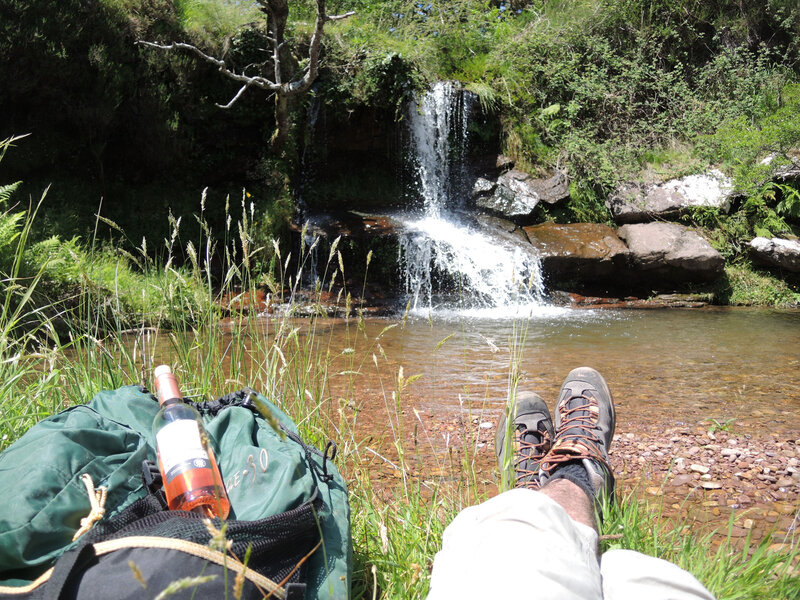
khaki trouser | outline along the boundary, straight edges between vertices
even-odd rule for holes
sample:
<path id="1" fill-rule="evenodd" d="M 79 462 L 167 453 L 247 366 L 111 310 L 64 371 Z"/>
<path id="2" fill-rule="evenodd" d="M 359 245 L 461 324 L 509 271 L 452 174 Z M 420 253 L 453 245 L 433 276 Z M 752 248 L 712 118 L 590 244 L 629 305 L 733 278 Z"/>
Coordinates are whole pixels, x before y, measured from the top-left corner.
<path id="1" fill-rule="evenodd" d="M 714 600 L 712 596 L 693 575 L 669 562 L 629 550 L 610 550 L 598 558 L 595 552 L 598 536 L 594 530 L 571 519 L 560 505 L 542 493 L 525 489 L 515 489 L 499 495 L 481 504 L 464 509 L 445 530 L 442 549 L 435 556 L 428 600 L 462 599 L 467 598 L 590 600 L 700 600 Z"/>

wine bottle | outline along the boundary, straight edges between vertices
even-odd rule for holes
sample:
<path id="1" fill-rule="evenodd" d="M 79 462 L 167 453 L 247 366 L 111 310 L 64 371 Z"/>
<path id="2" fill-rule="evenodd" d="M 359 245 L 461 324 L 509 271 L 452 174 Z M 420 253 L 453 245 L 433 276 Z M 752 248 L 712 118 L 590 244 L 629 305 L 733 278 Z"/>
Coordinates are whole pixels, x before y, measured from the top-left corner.
<path id="1" fill-rule="evenodd" d="M 199 413 L 194 407 L 184 401 L 175 376 L 168 365 L 161 365 L 154 370 L 155 387 L 161 408 L 154 420 L 153 431 L 156 441 L 159 468 L 162 476 L 169 509 L 193 511 L 212 517 L 226 518 L 229 513 L 230 505 L 218 467 Z"/>

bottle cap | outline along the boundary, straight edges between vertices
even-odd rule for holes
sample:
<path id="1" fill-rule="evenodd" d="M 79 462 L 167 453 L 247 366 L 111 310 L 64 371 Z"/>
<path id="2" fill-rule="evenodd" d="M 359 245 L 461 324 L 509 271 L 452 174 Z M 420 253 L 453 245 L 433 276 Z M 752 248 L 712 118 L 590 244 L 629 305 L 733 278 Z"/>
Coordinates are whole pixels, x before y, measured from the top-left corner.
<path id="1" fill-rule="evenodd" d="M 162 404 L 168 400 L 173 399 L 180 399 L 182 397 L 176 376 L 172 373 L 171 368 L 167 365 L 160 365 L 154 369 L 154 380 L 158 401 Z"/>
<path id="2" fill-rule="evenodd" d="M 171 367 L 168 365 L 158 365 L 154 370 L 154 377 L 157 378 L 161 375 L 164 374 L 172 373 Z"/>

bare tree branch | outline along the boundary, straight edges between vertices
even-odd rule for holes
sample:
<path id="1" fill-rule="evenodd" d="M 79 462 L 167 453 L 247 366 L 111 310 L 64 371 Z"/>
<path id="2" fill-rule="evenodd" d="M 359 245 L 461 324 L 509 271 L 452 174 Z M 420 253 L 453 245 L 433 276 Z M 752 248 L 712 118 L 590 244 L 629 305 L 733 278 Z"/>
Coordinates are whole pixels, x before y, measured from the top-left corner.
<path id="1" fill-rule="evenodd" d="M 210 64 L 214 65 L 221 73 L 230 79 L 239 82 L 243 85 L 226 105 L 217 104 L 218 107 L 225 109 L 232 107 L 243 95 L 247 89 L 254 86 L 272 92 L 276 95 L 275 117 L 277 126 L 273 141 L 273 147 L 281 147 L 288 134 L 290 128 L 287 98 L 306 92 L 317 78 L 319 69 L 320 46 L 326 22 L 342 20 L 354 15 L 354 11 L 338 15 L 326 15 L 325 0 L 314 0 L 317 11 L 315 25 L 308 49 L 308 63 L 301 76 L 284 81 L 284 71 L 282 58 L 285 53 L 284 49 L 289 42 L 284 36 L 289 13 L 289 0 L 257 0 L 258 9 L 266 15 L 268 31 L 263 34 L 264 39 L 272 46 L 264 51 L 270 52 L 273 71 L 273 79 L 261 76 L 251 76 L 244 73 L 250 65 L 240 73 L 230 69 L 224 61 L 207 54 L 192 44 L 178 42 L 163 44 L 139 40 L 137 44 L 169 51 L 188 51 Z M 270 60 L 266 60 L 262 64 L 265 69 Z"/>
<path id="2" fill-rule="evenodd" d="M 250 86 L 250 83 L 245 83 L 242 87 L 232 99 L 226 105 L 216 104 L 219 108 L 227 109 L 231 108 L 234 104 L 244 93 Z"/>
<path id="3" fill-rule="evenodd" d="M 261 76 L 250 76 L 237 73 L 228 69 L 225 62 L 207 54 L 195 46 L 187 43 L 177 42 L 170 44 L 161 44 L 140 40 L 135 43 L 165 50 L 183 50 L 190 51 L 211 64 L 216 65 L 219 71 L 229 78 L 243 83 L 248 87 L 251 85 L 255 85 L 260 88 L 272 91 L 280 91 L 280 86 Z"/>
<path id="4" fill-rule="evenodd" d="M 349 12 L 339 15 L 335 15 L 326 17 L 326 21 L 333 21 L 342 20 L 350 17 L 356 14 L 355 11 L 349 11 Z"/>

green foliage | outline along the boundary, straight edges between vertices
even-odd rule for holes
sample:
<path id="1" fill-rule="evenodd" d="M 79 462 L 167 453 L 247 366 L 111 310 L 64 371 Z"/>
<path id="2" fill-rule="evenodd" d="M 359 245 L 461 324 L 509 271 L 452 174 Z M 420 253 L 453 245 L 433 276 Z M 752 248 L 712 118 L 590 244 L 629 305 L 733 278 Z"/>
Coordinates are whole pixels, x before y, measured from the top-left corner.
<path id="1" fill-rule="evenodd" d="M 19 181 L 14 183 L 6 185 L 0 185 L 0 206 L 7 206 L 9 200 L 12 194 L 18 189 L 22 182 Z"/>
<path id="2" fill-rule="evenodd" d="M 726 14 L 738 12 L 734 5 L 710 9 L 699 3 L 686 2 L 686 13 L 669 3 L 647 3 L 635 1 L 616 3 L 595 2 L 595 11 L 577 14 L 574 19 L 552 18 L 567 6 L 549 2 L 547 14 L 498 44 L 493 53 L 495 86 L 507 89 L 509 139 L 519 138 L 508 150 L 529 161 L 552 162 L 556 156 L 565 157 L 577 178 L 590 177 L 607 192 L 621 179 L 635 172 L 637 155 L 678 140 L 691 141 L 696 134 L 712 132 L 720 122 L 739 116 L 743 119 L 760 118 L 774 109 L 788 71 L 772 62 L 772 50 L 766 47 L 726 46 L 716 37 Z M 535 117 L 554 104 L 563 107 L 554 124 Z M 548 153 L 542 145 L 553 149 Z"/>
<path id="3" fill-rule="evenodd" d="M 737 514 L 733 512 L 727 530 L 704 533 L 693 532 L 693 523 L 675 518 L 669 519 L 663 514 L 661 505 L 645 503 L 629 494 L 626 498 L 609 506 L 605 509 L 601 533 L 620 538 L 602 542 L 602 551 L 613 548 L 630 549 L 667 560 L 692 573 L 720 600 L 734 600 L 755 598 L 797 600 L 800 580 L 793 567 L 798 556 L 796 545 L 781 551 L 771 549 L 772 540 L 769 535 L 757 544 L 746 539 L 743 547 L 738 544 L 731 534 Z M 716 536 L 718 544 L 711 543 Z"/>
<path id="4" fill-rule="evenodd" d="M 177 0 L 176 7 L 182 28 L 187 32 L 191 34 L 194 39 L 213 44 L 217 41 L 236 34 L 243 25 L 262 19 L 255 3 L 244 3 L 233 0 Z"/>
<path id="5" fill-rule="evenodd" d="M 780 216 L 796 220 L 800 219 L 800 188 L 795 184 L 793 185 L 788 183 L 784 184 L 773 181 L 772 185 L 776 194 L 780 194 L 781 200 L 775 205 L 775 210 Z"/>
<path id="6" fill-rule="evenodd" d="M 5 278 L 11 273 L 18 258 L 17 246 L 15 242 L 20 234 L 20 227 L 24 219 L 24 214 L 20 212 L 13 212 L 9 209 L 0 213 L 0 278 Z M 6 185 L 0 184 L 0 210 L 6 209 L 13 194 L 20 187 L 21 181 Z M 4 140 L 0 140 L 0 163 L 5 156 L 6 151 L 20 138 L 13 136 Z"/>
<path id="7" fill-rule="evenodd" d="M 24 219 L 24 213 L 14 213 L 7 211 L 0 214 L 0 274 L 7 274 L 13 262 L 16 251 L 15 242 L 19 236 L 20 232 L 20 227 Z"/>
<path id="8" fill-rule="evenodd" d="M 747 195 L 759 195 L 765 183 L 771 179 L 772 173 L 793 163 L 793 154 L 800 145 L 800 84 L 792 83 L 780 88 L 780 107 L 772 113 L 754 121 L 742 116 L 727 122 L 715 133 L 703 139 L 702 151 L 709 159 L 719 161 L 727 165 L 734 171 L 737 189 Z"/>
<path id="9" fill-rule="evenodd" d="M 735 423 L 736 419 L 732 418 L 721 421 L 714 418 L 711 418 L 706 421 L 709 425 L 708 432 L 713 434 L 719 431 L 723 431 L 728 432 L 732 431 L 732 425 Z"/>
<path id="10" fill-rule="evenodd" d="M 569 222 L 583 222 L 612 223 L 611 215 L 605 204 L 604 198 L 596 193 L 594 189 L 586 185 L 585 180 L 582 182 L 574 182 L 570 184 L 570 199 L 568 207 L 572 214 Z"/>
<path id="11" fill-rule="evenodd" d="M 800 280 L 796 277 L 786 277 L 782 279 L 767 271 L 756 269 L 749 261 L 741 260 L 736 263 L 725 266 L 725 274 L 715 291 L 715 301 L 720 304 L 770 306 L 778 308 L 795 307 L 800 305 Z"/>

